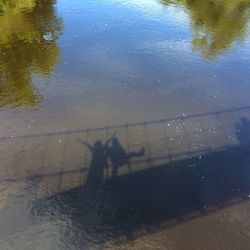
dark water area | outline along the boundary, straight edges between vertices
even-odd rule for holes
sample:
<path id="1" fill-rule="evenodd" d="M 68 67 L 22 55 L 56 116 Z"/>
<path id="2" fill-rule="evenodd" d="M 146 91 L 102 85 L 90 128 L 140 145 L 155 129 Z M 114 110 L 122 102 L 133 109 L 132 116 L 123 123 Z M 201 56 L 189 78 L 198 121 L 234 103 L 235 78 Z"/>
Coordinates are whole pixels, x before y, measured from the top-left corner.
<path id="1" fill-rule="evenodd" d="M 73 1 L 59 0 L 2 0 L 0 4 L 0 250 L 54 249 L 241 249 L 246 250 L 250 244 L 250 102 L 250 3 L 246 0 L 173 0 L 138 0 Z"/>

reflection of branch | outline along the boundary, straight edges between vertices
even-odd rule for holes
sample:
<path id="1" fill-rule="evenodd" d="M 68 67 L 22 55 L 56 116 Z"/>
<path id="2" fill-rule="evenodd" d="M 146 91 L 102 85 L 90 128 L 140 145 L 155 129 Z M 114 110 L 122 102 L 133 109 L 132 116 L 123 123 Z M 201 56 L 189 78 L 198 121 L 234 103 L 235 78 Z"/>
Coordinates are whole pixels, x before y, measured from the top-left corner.
<path id="1" fill-rule="evenodd" d="M 52 72 L 59 55 L 60 49 L 57 44 L 57 40 L 60 34 L 62 27 L 62 20 L 56 16 L 53 0 L 45 0 L 46 4 L 40 4 L 44 0 L 0 0 L 0 55 L 0 86 L 3 77 L 4 79 L 4 88 L 1 89 L 0 98 L 0 109 L 7 108 L 11 108 L 23 105 L 27 105 L 34 106 L 44 98 L 32 84 L 32 73 L 33 71 L 41 75 L 47 75 Z M 42 35 L 46 37 L 48 41 L 42 39 Z M 20 58 L 20 54 L 25 55 Z M 45 20 L 42 22 L 39 20 Z"/>
<path id="2" fill-rule="evenodd" d="M 247 36 L 248 16 L 249 4 L 249 0 L 231 0 L 227 1 L 221 0 L 199 1 L 172 0 L 160 0 L 162 4 L 169 6 L 173 4 L 177 4 L 186 8 L 193 27 L 194 32 L 192 42 L 194 48 L 198 50 L 206 59 L 214 59 L 222 52 L 232 46 L 234 42 Z"/>

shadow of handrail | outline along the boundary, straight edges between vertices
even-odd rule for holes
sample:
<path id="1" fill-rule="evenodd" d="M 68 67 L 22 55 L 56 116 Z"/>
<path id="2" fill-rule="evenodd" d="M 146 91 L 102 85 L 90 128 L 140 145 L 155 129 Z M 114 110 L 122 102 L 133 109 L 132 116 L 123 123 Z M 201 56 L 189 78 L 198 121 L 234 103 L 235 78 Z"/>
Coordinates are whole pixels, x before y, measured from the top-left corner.
<path id="1" fill-rule="evenodd" d="M 199 114 L 195 114 L 186 116 L 187 115 L 178 116 L 170 118 L 160 119 L 141 122 L 131 123 L 119 125 L 100 127 L 94 128 L 90 128 L 74 130 L 63 131 L 59 132 L 41 133 L 27 135 L 17 136 L 8 136 L 0 137 L 0 141 L 18 139 L 32 138 L 36 137 L 47 136 L 54 136 L 66 134 L 71 134 L 87 132 L 99 131 L 104 130 L 113 129 L 126 128 L 128 127 L 143 126 L 152 124 L 169 122 L 179 120 L 185 120 L 193 118 L 200 118 L 206 116 L 224 114 L 228 113 L 241 111 L 250 110 L 250 106 L 243 106 L 245 107 L 241 107 L 229 109 L 210 112 L 207 112 Z"/>

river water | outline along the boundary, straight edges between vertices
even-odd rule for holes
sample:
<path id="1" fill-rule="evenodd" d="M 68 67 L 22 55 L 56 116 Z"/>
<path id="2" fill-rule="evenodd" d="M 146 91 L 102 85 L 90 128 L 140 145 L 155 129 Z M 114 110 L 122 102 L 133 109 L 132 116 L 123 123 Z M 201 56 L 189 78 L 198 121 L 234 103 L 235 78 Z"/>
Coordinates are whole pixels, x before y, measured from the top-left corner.
<path id="1" fill-rule="evenodd" d="M 248 0 L 137 0 L 77 0 L 7 0 L 0 2 L 0 213 L 0 250 L 19 249 L 171 249 L 248 249 L 250 242 L 250 202 L 250 99 L 250 4 Z"/>

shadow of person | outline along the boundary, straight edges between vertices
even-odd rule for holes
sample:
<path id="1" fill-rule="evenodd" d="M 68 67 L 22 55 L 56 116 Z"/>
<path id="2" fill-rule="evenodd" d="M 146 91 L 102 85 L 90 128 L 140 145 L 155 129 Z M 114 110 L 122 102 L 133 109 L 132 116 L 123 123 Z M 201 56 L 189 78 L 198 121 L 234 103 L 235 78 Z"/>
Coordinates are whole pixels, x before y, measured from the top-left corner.
<path id="1" fill-rule="evenodd" d="M 250 121 L 249 119 L 245 117 L 241 117 L 239 122 L 235 124 L 235 132 L 238 139 L 241 144 L 244 148 L 249 150 L 250 144 Z"/>
<path id="2" fill-rule="evenodd" d="M 104 143 L 100 140 L 95 141 L 93 146 L 88 143 L 79 140 L 80 143 L 86 146 L 89 150 L 91 154 L 91 161 L 88 170 L 87 178 L 85 184 L 80 187 L 76 195 L 73 199 L 76 207 L 75 212 L 78 217 L 77 223 L 82 224 L 81 229 L 86 232 L 89 237 L 94 237 L 98 235 L 99 229 L 102 225 L 100 223 L 102 220 L 102 212 L 105 208 L 107 197 L 105 190 L 104 174 L 104 170 L 108 167 L 108 145 L 112 137 Z M 88 246 L 90 242 L 83 237 L 82 237 L 81 241 L 82 245 Z"/>
<path id="3" fill-rule="evenodd" d="M 112 178 L 114 178 L 116 177 L 118 172 L 118 168 L 124 165 L 127 165 L 130 173 L 132 172 L 131 167 L 131 162 L 130 160 L 135 157 L 141 157 L 143 156 L 145 152 L 145 148 L 143 146 L 140 151 L 136 152 L 132 151 L 130 152 L 126 152 L 126 151 L 122 146 L 119 141 L 118 138 L 115 137 L 111 139 L 111 146 L 109 146 L 108 151 L 108 156 L 111 162 L 112 166 Z"/>
<path id="4" fill-rule="evenodd" d="M 108 145 L 111 139 L 111 138 L 107 140 L 105 144 L 103 144 L 101 140 L 97 140 L 94 144 L 93 146 L 85 142 L 80 141 L 80 143 L 84 144 L 90 151 L 92 155 L 92 156 L 87 177 L 86 184 L 87 186 L 91 186 L 93 188 L 97 188 L 103 183 L 104 177 L 104 169 L 109 167 L 108 166 Z"/>

